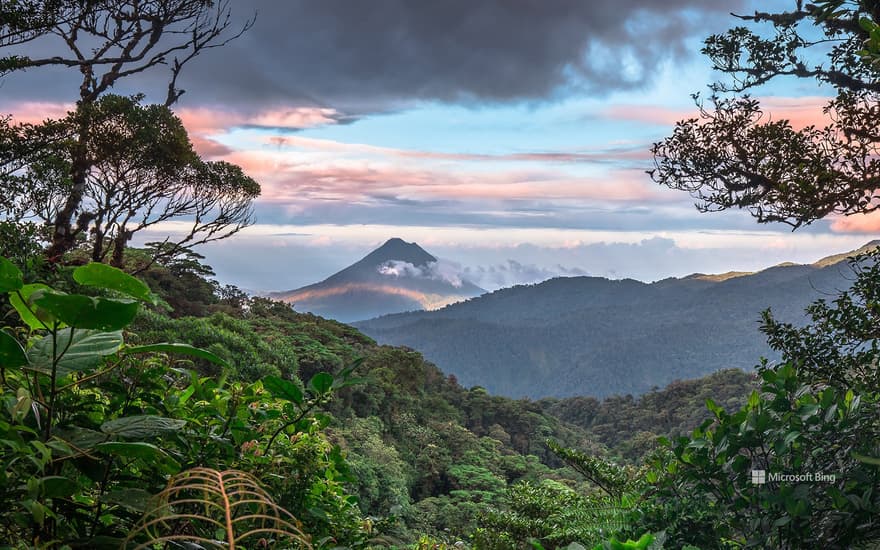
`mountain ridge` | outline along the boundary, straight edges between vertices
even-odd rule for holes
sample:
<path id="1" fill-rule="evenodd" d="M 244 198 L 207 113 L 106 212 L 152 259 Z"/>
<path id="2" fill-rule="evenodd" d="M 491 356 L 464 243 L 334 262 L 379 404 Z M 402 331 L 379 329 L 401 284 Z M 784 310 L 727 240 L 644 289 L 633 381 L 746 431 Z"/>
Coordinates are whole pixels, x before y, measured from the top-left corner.
<path id="1" fill-rule="evenodd" d="M 804 308 L 816 299 L 848 288 L 852 280 L 840 265 L 846 258 L 879 245 L 873 242 L 847 254 L 826 257 L 812 264 L 774 266 L 748 275 L 715 280 L 688 277 L 645 283 L 631 279 L 613 280 L 597 277 L 560 277 L 537 284 L 509 287 L 430 312 L 401 313 L 355 323 L 358 329 L 381 343 L 408 346 L 421 352 L 445 371 L 456 375 L 463 384 L 484 386 L 491 392 L 516 398 L 563 397 L 580 394 L 601 396 L 626 393 L 639 394 L 677 379 L 703 376 L 723 368 L 752 369 L 761 356 L 776 359 L 759 330 L 761 311 L 769 307 L 780 320 L 796 323 L 804 321 Z"/>

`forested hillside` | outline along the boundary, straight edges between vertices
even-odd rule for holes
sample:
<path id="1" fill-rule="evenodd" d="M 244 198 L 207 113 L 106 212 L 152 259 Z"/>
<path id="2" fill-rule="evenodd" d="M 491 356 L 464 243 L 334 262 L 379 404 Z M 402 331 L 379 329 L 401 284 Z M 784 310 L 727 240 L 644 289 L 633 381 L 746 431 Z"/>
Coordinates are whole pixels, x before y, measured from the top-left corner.
<path id="1" fill-rule="evenodd" d="M 708 399 L 728 411 L 736 410 L 746 403 L 748 395 L 759 386 L 755 374 L 733 369 L 718 372 L 699 379 L 674 381 L 664 388 L 652 391 L 637 397 L 631 395 L 607 397 L 603 399 L 587 396 L 583 396 L 560 399 L 545 399 L 537 402 L 547 414 L 586 430 L 591 440 L 606 446 L 614 457 L 637 464 L 654 446 L 657 438 L 661 436 L 680 436 L 688 434 L 706 419 L 706 403 Z"/>
<path id="2" fill-rule="evenodd" d="M 706 415 L 705 398 L 712 398 L 731 410 L 742 404 L 754 386 L 754 378 L 740 371 L 725 371 L 700 380 L 676 382 L 669 387 L 633 400 L 632 396 L 533 401 L 494 396 L 480 387 L 467 388 L 410 349 L 379 345 L 349 326 L 313 315 L 296 313 L 284 304 L 257 298 L 235 303 L 210 291 L 212 286 L 194 273 L 210 271 L 194 260 L 185 272 L 176 267 L 175 278 L 187 278 L 203 286 L 200 317 L 184 316 L 174 313 L 144 312 L 134 325 L 137 338 L 145 342 L 179 339 L 210 351 L 234 365 L 236 376 L 254 380 L 283 373 L 307 380 L 319 372 L 336 372 L 358 360 L 354 374 L 361 382 L 339 391 L 324 411 L 332 415 L 327 437 L 346 451 L 355 481 L 350 486 L 364 514 L 377 517 L 400 516 L 402 524 L 417 531 L 466 538 L 486 504 L 502 499 L 506 488 L 520 481 L 535 481 L 547 477 L 563 480 L 575 487 L 582 482 L 574 471 L 567 469 L 547 446 L 547 439 L 635 464 L 654 447 L 655 437 L 681 435 L 697 427 Z M 169 268 L 160 265 L 145 274 L 147 281 L 161 281 Z M 170 303 L 180 299 L 177 291 L 163 293 L 158 284 L 155 289 Z M 207 362 L 201 368 L 214 372 Z"/>
<path id="3" fill-rule="evenodd" d="M 681 382 L 636 400 L 625 397 L 532 401 L 493 396 L 481 387 L 466 388 L 410 349 L 378 345 L 348 325 L 296 312 L 284 303 L 246 296 L 232 288 L 219 286 L 204 277 L 212 272 L 192 253 L 172 261 L 158 262 L 141 275 L 155 293 L 124 331 L 131 350 L 157 342 L 185 342 L 195 349 L 163 345 L 154 349 L 171 355 L 159 355 L 145 364 L 146 370 L 131 361 L 116 377 L 113 370 L 101 374 L 92 392 L 104 392 L 110 400 L 146 393 L 119 411 L 129 414 L 161 411 L 180 420 L 186 439 L 210 438 L 198 446 L 178 449 L 166 442 L 157 444 L 177 460 L 205 466 L 231 452 L 241 467 L 250 452 L 258 469 L 264 448 L 258 415 L 242 425 L 244 411 L 271 405 L 254 399 L 268 391 L 271 395 L 307 395 L 331 372 L 333 392 L 300 403 L 308 425 L 298 424 L 288 443 L 291 469 L 301 460 L 308 460 L 308 469 L 284 502 L 314 537 L 323 533 L 347 544 L 368 543 L 405 544 L 423 534 L 451 541 L 468 540 L 489 510 L 508 501 L 510 491 L 552 480 L 579 493 L 591 493 L 589 483 L 547 446 L 550 441 L 635 465 L 656 447 L 655 437 L 680 435 L 697 426 L 704 415 L 704 396 L 712 396 L 731 409 L 742 403 L 754 384 L 751 377 L 739 371 L 723 372 L 704 380 Z M 53 276 L 56 286 L 74 289 L 87 271 L 75 267 Z M 98 429 L 67 420 L 61 435 L 75 429 L 99 438 Z M 123 481 L 110 478 L 99 494 L 127 487 Z M 3 306 L 9 317 L 26 310 L 14 302 Z M 141 261 L 150 251 L 129 250 L 130 261 Z M 63 405 L 71 414 L 85 406 L 74 400 Z M 143 511 L 148 493 L 131 494 Z M 215 429 L 228 424 L 230 440 Z M 101 418 L 112 418 L 114 406 L 107 406 Z M 95 445 L 75 435 L 76 446 Z M 72 382 L 85 388 L 90 375 Z M 181 408 L 190 395 L 201 400 Z M 39 288 L 25 284 L 24 296 Z M 150 401 L 164 395 L 165 405 Z M 157 434 L 145 431 L 148 442 Z M 92 528 L 91 540 L 102 531 Z M 370 521 L 369 530 L 357 522 Z M 21 474 L 13 468 L 10 480 Z"/>
<path id="4" fill-rule="evenodd" d="M 319 372 L 337 372 L 357 361 L 353 375 L 359 383 L 338 391 L 322 411 L 328 415 L 327 439 L 345 452 L 352 476 L 348 485 L 365 517 L 397 517 L 400 521 L 391 532 L 407 540 L 409 531 L 464 536 L 474 527 L 481 504 L 500 498 L 507 486 L 521 480 L 535 480 L 545 475 L 574 480 L 573 472 L 563 470 L 544 442 L 551 437 L 577 447 L 591 447 L 587 433 L 545 414 L 537 403 L 495 397 L 480 389 L 468 390 L 411 350 L 378 345 L 347 325 L 308 314 L 296 313 L 283 303 L 257 298 L 234 305 L 210 293 L 203 295 L 204 317 L 195 317 L 146 312 L 134 323 L 134 331 L 142 341 L 183 340 L 218 355 L 234 367 L 233 376 L 255 381 L 274 374 L 307 381 Z M 160 279 L 161 266 L 146 274 L 148 280 Z M 220 375 L 204 363 L 205 374 Z M 177 299 L 174 293 L 165 296 L 170 303 Z"/>
<path id="5" fill-rule="evenodd" d="M 823 263 L 772 267 L 761 272 L 719 280 L 704 276 L 663 280 L 650 285 L 632 280 L 613 280 L 591 277 L 557 278 L 535 285 L 512 287 L 431 312 L 413 312 L 387 316 L 354 324 L 379 342 L 413 347 L 446 371 L 455 374 L 463 383 L 483 385 L 493 393 L 515 397 L 560 397 L 582 395 L 640 394 L 677 379 L 700 377 L 725 368 L 753 369 L 760 357 L 777 358 L 760 332 L 761 312 L 769 307 L 779 320 L 802 321 L 804 308 L 815 299 L 835 294 L 850 285 L 854 275 L 848 263 L 840 259 Z"/>

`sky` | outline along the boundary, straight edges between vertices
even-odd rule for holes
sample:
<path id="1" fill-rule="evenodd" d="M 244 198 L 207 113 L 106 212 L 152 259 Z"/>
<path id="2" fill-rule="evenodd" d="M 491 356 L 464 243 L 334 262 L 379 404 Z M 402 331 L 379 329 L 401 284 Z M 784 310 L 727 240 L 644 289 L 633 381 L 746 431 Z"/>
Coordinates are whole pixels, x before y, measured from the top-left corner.
<path id="1" fill-rule="evenodd" d="M 758 225 L 746 212 L 698 213 L 688 194 L 659 187 L 644 173 L 654 165 L 649 146 L 670 133 L 675 122 L 696 112 L 691 96 L 718 78 L 699 52 L 703 37 L 737 24 L 728 13 L 755 11 L 751 0 L 480 0 L 448 0 L 443 2 L 310 0 L 231 2 L 235 26 L 256 14 L 253 28 L 226 46 L 205 52 L 185 68 L 179 83 L 187 91 L 173 108 L 183 121 L 197 150 L 206 158 L 236 163 L 261 184 L 263 193 L 255 206 L 256 224 L 232 238 L 199 248 L 221 281 L 252 290 L 287 290 L 315 282 L 354 262 L 392 236 L 415 242 L 487 290 L 568 275 L 627 277 L 648 281 L 689 274 L 759 269 L 785 261 L 807 262 L 857 247 L 874 238 L 880 225 L 874 217 L 827 219 L 792 233 L 788 226 Z M 77 75 L 66 69 L 40 68 L 0 79 L 0 110 L 23 122 L 64 115 L 77 95 Z M 810 81 L 786 81 L 756 91 L 769 116 L 790 118 L 795 126 L 821 120 L 821 107 L 831 92 Z M 157 70 L 122 82 L 114 93 L 146 92 L 148 100 L 162 100 L 167 73 Z M 764 0 L 760 9 L 791 8 L 792 1 Z M 59 46 L 48 41 L 31 47 L 48 51 Z M 173 223 L 157 231 L 174 232 Z"/>

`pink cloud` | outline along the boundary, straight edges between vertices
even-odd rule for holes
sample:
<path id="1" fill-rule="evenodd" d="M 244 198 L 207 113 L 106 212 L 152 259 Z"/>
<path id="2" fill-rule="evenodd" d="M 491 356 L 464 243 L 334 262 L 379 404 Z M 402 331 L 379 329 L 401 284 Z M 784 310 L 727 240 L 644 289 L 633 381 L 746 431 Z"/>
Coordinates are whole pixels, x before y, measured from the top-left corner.
<path id="1" fill-rule="evenodd" d="M 273 109 L 249 113 L 245 113 L 221 108 L 200 107 L 196 108 L 185 108 L 175 111 L 189 131 L 201 133 L 221 133 L 229 131 L 233 127 L 249 125 L 278 128 L 301 129 L 316 127 L 336 123 L 341 114 L 334 109 L 324 108 L 300 107 L 281 109 Z"/>
<path id="2" fill-rule="evenodd" d="M 601 176 L 581 176 L 559 167 L 549 167 L 536 170 L 471 170 L 466 166 L 445 164 L 438 166 L 352 158 L 341 156 L 330 158 L 266 151 L 235 151 L 224 159 L 239 165 L 263 185 L 262 200 L 275 203 L 299 203 L 311 200 L 342 200 L 350 202 L 369 202 L 388 197 L 402 197 L 419 200 L 577 200 L 603 202 L 618 202 L 667 201 L 679 198 L 673 194 L 660 192 L 639 170 L 617 170 Z"/>
<path id="3" fill-rule="evenodd" d="M 206 135 L 224 133 L 233 127 L 241 125 L 246 122 L 247 118 L 244 114 L 230 110 L 207 108 L 184 108 L 176 111 L 176 113 L 183 123 L 189 132 Z"/>
<path id="4" fill-rule="evenodd" d="M 796 130 L 811 125 L 822 127 L 830 123 L 831 119 L 822 111 L 831 99 L 827 97 L 810 96 L 797 98 L 791 97 L 769 97 L 761 100 L 761 104 L 768 119 L 773 120 L 787 119 Z"/>
<path id="5" fill-rule="evenodd" d="M 261 112 L 249 119 L 248 123 L 259 126 L 301 129 L 336 124 L 342 113 L 330 108 L 309 108 L 278 109 Z"/>
<path id="6" fill-rule="evenodd" d="M 859 214 L 848 216 L 834 218 L 831 224 L 831 230 L 838 233 L 880 233 L 880 211 L 876 211 L 868 214 Z"/>
<path id="7" fill-rule="evenodd" d="M 177 112 L 191 136 L 194 146 L 199 153 L 208 157 L 215 158 L 228 155 L 232 151 L 214 138 L 223 135 L 233 128 L 248 125 L 278 128 L 301 129 L 333 124 L 340 113 L 333 109 L 321 108 L 296 108 L 268 110 L 249 114 L 218 108 L 199 107 L 201 108 L 184 108 Z"/>
<path id="8" fill-rule="evenodd" d="M 600 115 L 605 118 L 617 121 L 631 121 L 649 124 L 673 126 L 677 121 L 695 117 L 699 114 L 697 109 L 681 110 L 683 109 L 670 109 L 666 107 L 658 106 L 634 105 L 613 105 L 604 110 Z"/>
<path id="9" fill-rule="evenodd" d="M 614 148 L 606 150 L 582 151 L 559 151 L 494 154 L 452 153 L 418 150 L 412 150 L 375 146 L 365 144 L 340 142 L 331 140 L 311 138 L 302 136 L 269 136 L 263 141 L 269 145 L 310 151 L 373 155 L 400 158 L 428 160 L 467 161 L 516 161 L 561 163 L 598 162 L 613 160 L 645 160 L 651 158 L 649 145 L 633 148 Z"/>
<path id="10" fill-rule="evenodd" d="M 190 139 L 195 150 L 203 157 L 210 159 L 220 159 L 232 153 L 233 149 L 215 140 L 196 134 L 190 134 Z"/>
<path id="11" fill-rule="evenodd" d="M 64 118 L 71 111 L 75 108 L 75 104 L 65 103 L 39 102 L 15 102 L 17 103 L 4 104 L 0 111 L 11 114 L 13 118 L 13 122 L 29 124 L 36 124 L 44 121 L 48 119 L 57 119 Z"/>
<path id="12" fill-rule="evenodd" d="M 818 96 L 792 97 L 774 97 L 759 98 L 765 116 L 764 121 L 773 120 L 788 119 L 794 128 L 799 129 L 809 125 L 824 126 L 830 122 L 830 118 L 823 113 L 823 109 L 828 103 L 830 98 Z M 600 115 L 604 118 L 621 121 L 630 121 L 656 125 L 671 126 L 682 120 L 699 117 L 699 113 L 696 107 L 689 109 L 672 109 L 658 105 L 613 105 L 604 110 Z"/>
<path id="13" fill-rule="evenodd" d="M 222 108 L 204 107 L 181 108 L 175 111 L 187 129 L 196 150 L 206 157 L 215 158 L 228 154 L 231 150 L 216 139 L 235 127 L 251 125 L 278 128 L 302 129 L 332 124 L 336 123 L 341 114 L 335 109 L 312 107 L 279 108 L 247 113 Z M 74 104 L 46 102 L 16 102 L 3 105 L 2 110 L 11 114 L 16 123 L 38 123 L 48 119 L 59 119 L 75 108 Z"/>

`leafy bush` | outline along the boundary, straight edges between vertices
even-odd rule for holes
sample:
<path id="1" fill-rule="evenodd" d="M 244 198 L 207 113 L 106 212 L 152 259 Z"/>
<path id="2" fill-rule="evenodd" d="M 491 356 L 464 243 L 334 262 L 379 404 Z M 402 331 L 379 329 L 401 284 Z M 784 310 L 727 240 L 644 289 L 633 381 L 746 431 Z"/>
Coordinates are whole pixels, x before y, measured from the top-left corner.
<path id="1" fill-rule="evenodd" d="M 324 372 L 315 374 L 305 385 L 272 375 L 254 383 L 227 383 L 224 377 L 204 377 L 178 367 L 170 357 L 182 355 L 228 367 L 221 358 L 205 350 L 182 344 L 127 344 L 125 330 L 138 314 L 140 303 L 155 303 L 155 298 L 144 283 L 109 266 L 93 263 L 73 270 L 73 279 L 99 295 L 67 294 L 42 284 L 25 285 L 20 271 L 9 261 L 0 257 L 0 288 L 20 317 L 20 325 L 0 330 L 0 378 L 3 406 L 0 415 L 0 444 L 3 448 L 0 482 L 0 538 L 11 546 L 117 548 L 170 478 L 194 468 L 255 472 L 278 505 L 292 513 L 316 547 L 341 544 L 364 545 L 373 535 L 344 485 L 351 480 L 342 452 L 321 433 L 331 419 L 318 411 L 335 392 L 349 385 L 353 368 L 343 369 L 336 377 Z"/>
<path id="2" fill-rule="evenodd" d="M 821 300 L 808 309 L 813 322 L 800 328 L 776 322 L 768 311 L 763 325 L 772 346 L 782 353 L 784 362 L 775 366 L 764 363 L 759 368 L 762 383 L 740 410 L 731 413 L 707 399 L 713 417 L 690 435 L 665 442 L 669 452 L 656 455 L 648 480 L 655 486 L 641 509 L 640 523 L 646 528 L 664 528 L 675 546 L 691 543 L 703 548 L 742 547 L 802 548 L 823 546 L 852 547 L 880 538 L 880 470 L 874 457 L 880 456 L 880 383 L 877 376 L 878 341 L 876 300 L 880 287 L 879 251 L 853 260 L 856 279 L 851 289 L 829 304 Z"/>

